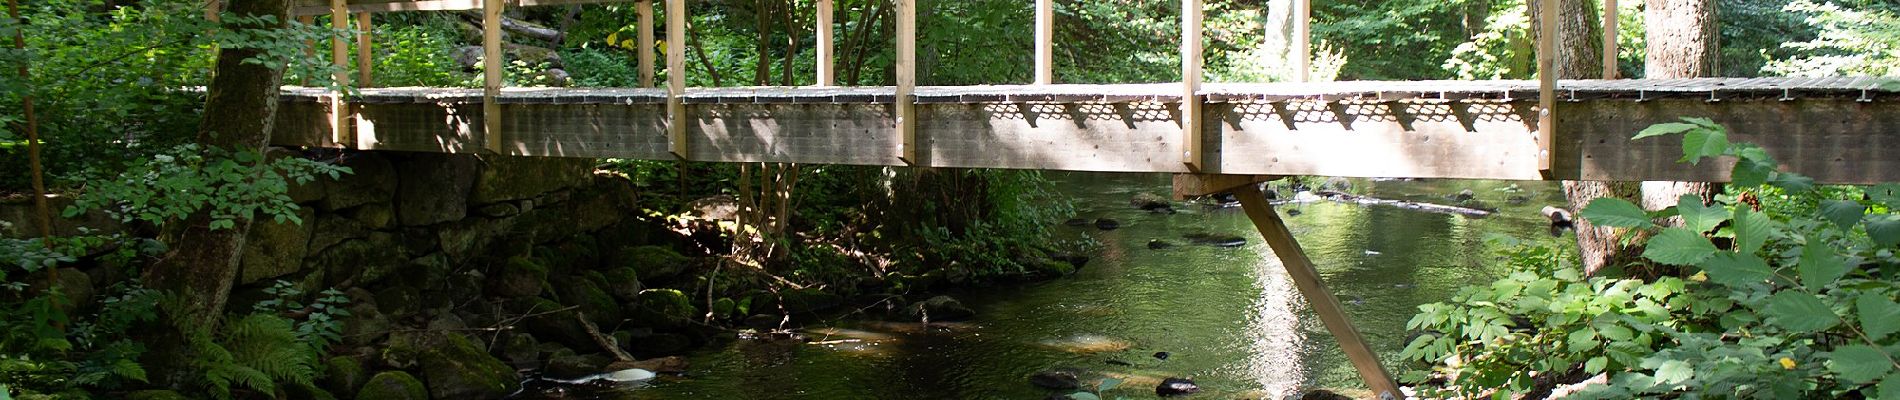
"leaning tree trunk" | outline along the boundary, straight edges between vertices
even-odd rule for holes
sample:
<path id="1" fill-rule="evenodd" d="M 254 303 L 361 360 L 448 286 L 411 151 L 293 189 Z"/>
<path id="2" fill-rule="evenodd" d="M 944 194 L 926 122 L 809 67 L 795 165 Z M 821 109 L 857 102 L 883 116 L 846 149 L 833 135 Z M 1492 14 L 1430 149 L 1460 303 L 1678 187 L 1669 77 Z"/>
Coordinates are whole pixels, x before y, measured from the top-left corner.
<path id="1" fill-rule="evenodd" d="M 237 273 L 239 257 L 250 222 L 242 219 L 232 228 L 212 230 L 208 213 L 200 212 L 188 218 L 171 251 L 144 273 L 145 284 L 165 292 L 179 300 L 166 310 L 172 321 L 194 330 L 214 328 L 218 323 Z M 219 50 L 213 79 L 207 89 L 205 108 L 197 139 L 200 145 L 234 151 L 260 151 L 269 140 L 277 108 L 284 65 L 263 65 L 244 61 L 265 54 L 263 49 L 227 47 Z M 266 16 L 274 18 L 271 24 L 231 25 L 224 28 L 237 31 L 267 31 L 285 29 L 290 4 L 285 0 L 227 0 L 227 11 L 248 20 Z"/>
<path id="2" fill-rule="evenodd" d="M 1715 76 L 1718 63 L 1719 37 L 1716 15 L 1717 5 L 1715 0 L 1647 0 L 1645 7 L 1646 43 L 1645 78 L 1691 78 Z M 1682 195 L 1695 195 L 1707 202 L 1716 190 L 1717 185 L 1704 182 L 1651 181 L 1642 183 L 1642 204 L 1646 209 L 1659 210 L 1676 204 Z"/>
<path id="3" fill-rule="evenodd" d="M 1553 0 L 1559 2 L 1560 17 L 1558 24 L 1556 74 L 1559 79 L 1584 79 L 1600 77 L 1603 73 L 1602 65 L 1598 62 L 1602 47 L 1599 41 L 1601 28 L 1595 0 Z M 1629 258 L 1616 241 L 1614 228 L 1597 227 L 1580 217 L 1575 224 L 1581 262 L 1586 273 L 1593 274 L 1605 266 L 1625 261 Z M 1563 181 L 1562 188 L 1574 214 L 1592 200 L 1604 197 L 1613 197 L 1636 201 L 1640 193 L 1638 185 L 1632 182 Z M 1539 2 L 1552 0 L 1535 0 L 1529 3 L 1533 28 L 1541 26 L 1542 16 L 1537 13 Z M 1534 39 L 1542 33 L 1532 29 Z"/>

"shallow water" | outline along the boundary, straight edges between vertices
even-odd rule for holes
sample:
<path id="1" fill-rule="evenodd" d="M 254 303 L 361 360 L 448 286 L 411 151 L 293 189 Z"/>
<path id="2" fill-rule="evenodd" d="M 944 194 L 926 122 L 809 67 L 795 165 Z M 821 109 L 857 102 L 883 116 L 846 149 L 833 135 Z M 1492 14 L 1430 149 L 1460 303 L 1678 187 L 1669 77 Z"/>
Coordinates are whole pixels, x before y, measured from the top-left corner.
<path id="1" fill-rule="evenodd" d="M 1063 237 L 1092 237 L 1104 246 L 1076 276 L 1037 284 L 990 287 L 953 294 L 980 313 L 972 322 L 926 326 L 900 323 L 848 322 L 835 327 L 806 329 L 814 343 L 740 342 L 691 355 L 692 373 L 626 394 L 641 399 L 1037 399 L 1056 393 L 1029 385 L 1025 376 L 1048 369 L 1071 368 L 1087 371 L 1084 380 L 1114 377 L 1128 382 L 1105 397 L 1153 398 L 1153 387 L 1166 377 L 1192 377 L 1206 392 L 1189 398 L 1285 398 L 1316 387 L 1364 396 L 1356 374 L 1239 209 L 1180 206 L 1178 215 L 1152 215 L 1127 205 L 1134 192 L 1168 193 L 1167 175 L 1051 174 L 1065 194 L 1075 197 L 1081 218 L 1117 218 L 1122 228 L 1106 232 L 1090 227 L 1057 227 Z M 1503 272 L 1485 238 L 1489 233 L 1549 241 L 1538 208 L 1562 202 L 1555 184 L 1521 182 L 1522 192 L 1498 191 L 1512 183 L 1460 181 L 1356 181 L 1368 195 L 1445 203 L 1443 195 L 1469 189 L 1501 213 L 1483 219 L 1394 208 L 1325 202 L 1280 205 L 1294 233 L 1358 327 L 1389 367 L 1395 365 L 1405 337 L 1404 325 L 1419 304 L 1446 300 L 1461 287 L 1488 282 Z M 1245 246 L 1233 248 L 1187 245 L 1183 235 L 1195 233 L 1232 234 L 1249 239 Z M 1151 239 L 1165 239 L 1180 246 L 1153 251 L 1146 246 Z M 1525 205 L 1508 205 L 1504 199 L 1514 195 L 1531 198 Z M 1166 361 L 1153 357 L 1156 352 L 1170 352 Z"/>

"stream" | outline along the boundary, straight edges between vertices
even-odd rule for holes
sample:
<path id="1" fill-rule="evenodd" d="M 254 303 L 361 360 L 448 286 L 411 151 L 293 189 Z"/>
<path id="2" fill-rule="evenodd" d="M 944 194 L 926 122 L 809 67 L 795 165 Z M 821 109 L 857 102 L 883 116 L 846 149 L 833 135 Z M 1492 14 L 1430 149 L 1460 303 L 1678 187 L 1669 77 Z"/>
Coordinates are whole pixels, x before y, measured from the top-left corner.
<path id="1" fill-rule="evenodd" d="M 624 393 L 626 399 L 1040 399 L 1065 392 L 1031 386 L 1026 376 L 1051 369 L 1080 369 L 1085 386 L 1105 376 L 1127 381 L 1102 397 L 1154 398 L 1154 387 L 1165 377 L 1189 377 L 1205 391 L 1187 398 L 1230 399 L 1290 398 L 1312 389 L 1325 389 L 1364 399 L 1370 394 L 1240 209 L 1176 204 L 1177 214 L 1152 214 L 1128 205 L 1136 193 L 1167 194 L 1170 176 L 1158 174 L 1050 173 L 1060 191 L 1076 200 L 1078 217 L 1118 219 L 1121 228 L 1103 231 L 1093 226 L 1057 226 L 1059 236 L 1069 239 L 1092 237 L 1102 248 L 1075 276 L 1034 284 L 993 286 L 950 293 L 979 312 L 970 322 L 925 325 L 853 321 L 803 330 L 814 343 L 740 341 L 690 354 L 692 371 L 684 377 L 665 377 L 650 387 Z M 1358 193 L 1383 198 L 1452 204 L 1445 196 L 1467 190 L 1499 213 L 1479 218 L 1382 206 L 1321 201 L 1277 206 L 1354 323 L 1396 376 L 1407 322 L 1420 304 L 1447 300 L 1462 287 L 1487 283 L 1505 272 L 1487 235 L 1500 234 L 1529 240 L 1550 240 L 1539 207 L 1563 202 L 1555 183 L 1535 182 L 1353 180 Z M 1229 248 L 1190 244 L 1183 236 L 1198 233 L 1246 237 L 1245 246 Z M 1154 238 L 1172 242 L 1173 248 L 1149 249 Z"/>

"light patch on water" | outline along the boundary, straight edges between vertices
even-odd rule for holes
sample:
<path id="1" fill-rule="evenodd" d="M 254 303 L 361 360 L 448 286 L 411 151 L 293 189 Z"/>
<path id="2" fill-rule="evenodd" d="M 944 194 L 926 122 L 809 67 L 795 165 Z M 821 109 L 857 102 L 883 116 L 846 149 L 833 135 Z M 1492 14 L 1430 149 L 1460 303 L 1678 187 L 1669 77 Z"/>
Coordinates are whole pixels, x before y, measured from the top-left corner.
<path id="1" fill-rule="evenodd" d="M 1294 395 L 1304 380 L 1307 370 L 1300 350 L 1306 341 L 1306 334 L 1301 326 L 1297 312 L 1305 307 L 1303 299 L 1276 257 L 1263 250 L 1254 275 L 1261 292 L 1250 309 L 1256 311 L 1245 328 L 1249 352 L 1242 375 L 1253 379 L 1267 395 L 1261 398 L 1287 398 Z"/>
<path id="2" fill-rule="evenodd" d="M 1132 343 L 1126 340 L 1114 338 L 1096 334 L 1081 334 L 1063 338 L 1045 340 L 1040 343 L 1041 345 L 1072 353 L 1087 354 L 1125 351 L 1132 347 Z"/>

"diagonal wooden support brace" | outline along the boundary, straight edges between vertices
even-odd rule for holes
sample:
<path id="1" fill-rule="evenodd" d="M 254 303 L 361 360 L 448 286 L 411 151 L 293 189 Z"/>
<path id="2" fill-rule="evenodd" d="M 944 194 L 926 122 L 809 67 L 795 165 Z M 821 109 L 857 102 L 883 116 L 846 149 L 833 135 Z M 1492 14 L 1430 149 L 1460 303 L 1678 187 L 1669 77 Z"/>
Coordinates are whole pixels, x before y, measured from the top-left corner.
<path id="1" fill-rule="evenodd" d="M 1369 388 L 1381 398 L 1399 398 L 1403 396 L 1395 382 L 1345 314 L 1337 298 L 1330 293 L 1314 267 L 1282 220 L 1267 201 L 1257 185 L 1241 185 L 1232 192 L 1241 203 L 1244 210 L 1285 268 L 1297 287 L 1338 343 Z"/>

